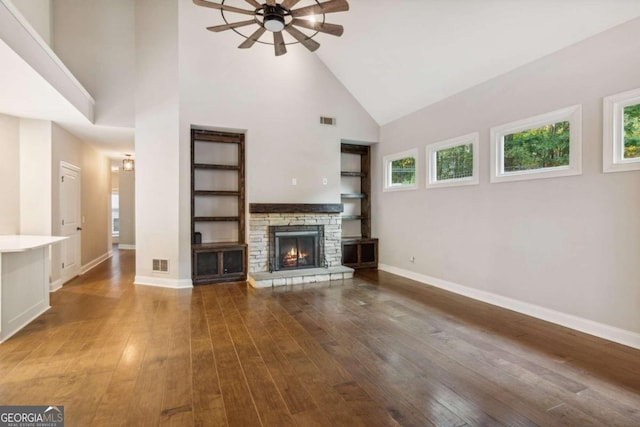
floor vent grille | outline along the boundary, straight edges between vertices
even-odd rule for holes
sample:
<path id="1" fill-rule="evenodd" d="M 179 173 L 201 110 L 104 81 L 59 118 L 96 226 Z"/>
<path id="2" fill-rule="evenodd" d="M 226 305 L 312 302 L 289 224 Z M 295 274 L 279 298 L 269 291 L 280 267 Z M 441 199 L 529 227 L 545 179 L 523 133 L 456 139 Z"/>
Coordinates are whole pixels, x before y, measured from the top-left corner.
<path id="1" fill-rule="evenodd" d="M 166 273 L 170 272 L 169 271 L 169 261 L 165 259 L 153 259 L 152 262 L 152 268 L 153 272 Z"/>

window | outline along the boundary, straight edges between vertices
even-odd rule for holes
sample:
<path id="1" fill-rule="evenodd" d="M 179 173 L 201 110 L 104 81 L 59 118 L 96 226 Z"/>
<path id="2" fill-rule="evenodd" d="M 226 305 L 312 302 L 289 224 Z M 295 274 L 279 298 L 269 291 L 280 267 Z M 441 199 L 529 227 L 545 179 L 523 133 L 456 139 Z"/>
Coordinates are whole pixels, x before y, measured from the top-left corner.
<path id="1" fill-rule="evenodd" d="M 119 194 L 117 191 L 113 191 L 111 197 L 112 219 L 112 236 L 116 237 L 119 236 Z"/>
<path id="2" fill-rule="evenodd" d="M 491 129 L 491 182 L 500 182 L 577 175 L 581 174 L 581 105 L 571 107 L 496 127 Z"/>
<path id="3" fill-rule="evenodd" d="M 614 172 L 636 170 L 640 170 L 640 88 L 604 98 L 603 137 L 603 172 Z"/>
<path id="4" fill-rule="evenodd" d="M 428 145 L 426 149 L 428 172 L 426 186 L 430 188 L 478 184 L 479 180 L 479 133 L 475 133 L 443 141 Z"/>
<path id="5" fill-rule="evenodd" d="M 416 178 L 417 149 L 413 149 L 405 152 L 389 155 L 384 157 L 384 190 L 387 191 L 413 189 L 417 189 Z"/>

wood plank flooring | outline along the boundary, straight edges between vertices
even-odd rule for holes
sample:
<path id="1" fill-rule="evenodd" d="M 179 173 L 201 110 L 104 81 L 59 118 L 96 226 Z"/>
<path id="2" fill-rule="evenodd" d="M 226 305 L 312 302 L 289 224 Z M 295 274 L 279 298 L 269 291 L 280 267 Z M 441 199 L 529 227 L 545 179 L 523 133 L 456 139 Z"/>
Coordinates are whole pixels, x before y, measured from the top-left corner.
<path id="1" fill-rule="evenodd" d="M 52 295 L 52 309 L 0 346 L 0 404 L 64 405 L 68 426 L 192 426 L 563 426 L 640 426 L 640 352 L 593 337 L 377 271 L 359 272 L 353 280 L 256 291 L 240 283 L 197 287 L 192 290 L 173 290 L 133 285 L 134 252 L 122 251 L 84 276 L 74 280 Z"/>

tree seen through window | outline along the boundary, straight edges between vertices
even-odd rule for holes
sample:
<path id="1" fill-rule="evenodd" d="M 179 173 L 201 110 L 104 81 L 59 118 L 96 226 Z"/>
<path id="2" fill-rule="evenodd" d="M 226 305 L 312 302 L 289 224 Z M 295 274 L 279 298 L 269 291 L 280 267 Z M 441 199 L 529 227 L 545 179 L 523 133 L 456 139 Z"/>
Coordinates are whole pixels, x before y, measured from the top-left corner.
<path id="1" fill-rule="evenodd" d="M 624 158 L 640 158 L 640 104 L 637 104 L 624 108 Z"/>
<path id="2" fill-rule="evenodd" d="M 390 168 L 391 166 L 391 185 L 406 185 L 415 184 L 416 180 L 416 174 L 415 163 L 416 159 L 413 157 L 407 157 L 405 158 L 399 159 L 391 161 Z"/>
<path id="3" fill-rule="evenodd" d="M 473 176 L 473 144 L 466 144 L 440 150 L 436 152 L 436 177 L 437 181 L 465 178 Z"/>
<path id="4" fill-rule="evenodd" d="M 513 172 L 565 166 L 569 166 L 570 156 L 570 125 L 568 120 L 511 134 L 504 136 L 504 172 Z"/>

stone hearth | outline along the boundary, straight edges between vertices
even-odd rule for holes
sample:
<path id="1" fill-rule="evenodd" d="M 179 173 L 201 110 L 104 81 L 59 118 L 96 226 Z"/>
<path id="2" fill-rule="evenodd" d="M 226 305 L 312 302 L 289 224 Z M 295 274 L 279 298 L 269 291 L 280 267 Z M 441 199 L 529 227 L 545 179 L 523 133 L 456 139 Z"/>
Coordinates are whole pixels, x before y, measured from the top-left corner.
<path id="1" fill-rule="evenodd" d="M 341 205 L 252 205 L 250 206 L 249 235 L 249 283 L 255 287 L 267 287 L 283 285 L 291 285 L 323 281 L 348 279 L 353 277 L 353 269 L 341 265 Z M 316 268 L 269 272 L 269 226 L 290 226 L 292 225 L 324 225 L 324 252 L 327 268 Z M 267 207 L 276 207 L 271 210 Z"/>

